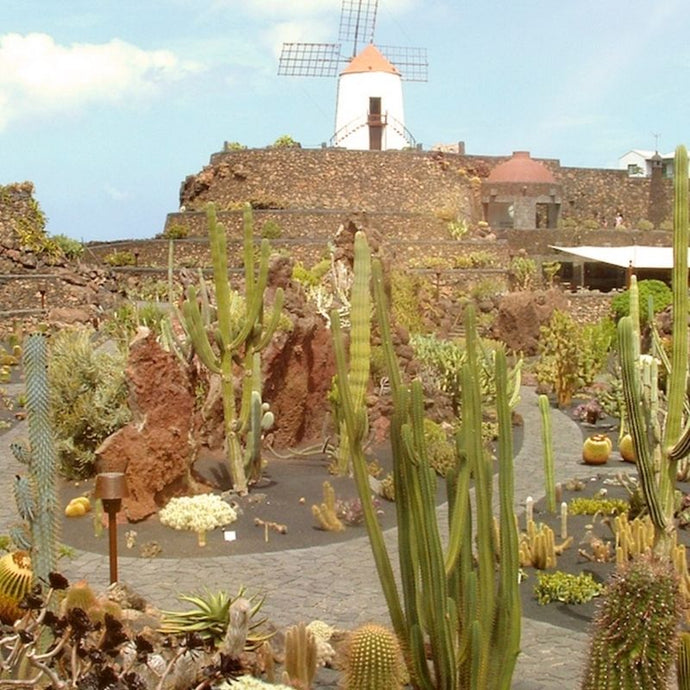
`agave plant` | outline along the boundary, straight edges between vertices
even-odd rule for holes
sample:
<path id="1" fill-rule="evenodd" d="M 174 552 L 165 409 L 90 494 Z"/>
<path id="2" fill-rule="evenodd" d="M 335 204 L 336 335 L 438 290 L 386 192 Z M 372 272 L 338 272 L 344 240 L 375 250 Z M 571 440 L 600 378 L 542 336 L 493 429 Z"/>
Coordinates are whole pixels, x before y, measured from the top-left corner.
<path id="1" fill-rule="evenodd" d="M 245 596 L 245 587 L 241 586 L 235 598 L 222 590 L 214 593 L 207 589 L 200 593 L 191 595 L 178 595 L 179 600 L 193 605 L 193 608 L 183 611 L 163 611 L 159 632 L 164 634 L 179 635 L 195 632 L 205 640 L 212 641 L 214 646 L 219 644 L 225 636 L 229 621 L 230 608 L 234 602 Z M 259 629 L 268 621 L 266 617 L 256 618 L 265 600 L 264 596 L 255 595 L 248 598 L 251 606 L 249 613 L 250 622 L 245 647 L 246 651 L 254 651 L 273 635 Z"/>

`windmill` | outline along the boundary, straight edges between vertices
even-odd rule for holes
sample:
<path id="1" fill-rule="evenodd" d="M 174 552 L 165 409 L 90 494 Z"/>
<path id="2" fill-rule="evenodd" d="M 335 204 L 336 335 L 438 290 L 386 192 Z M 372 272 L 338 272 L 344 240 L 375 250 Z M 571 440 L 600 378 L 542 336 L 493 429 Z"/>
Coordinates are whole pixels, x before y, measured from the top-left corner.
<path id="1" fill-rule="evenodd" d="M 335 127 L 335 133 L 331 139 L 331 145 L 347 148 L 371 150 L 398 149 L 414 146 L 414 139 L 404 124 L 402 81 L 426 81 L 428 65 L 425 48 L 386 46 L 375 46 L 373 41 L 379 0 L 342 0 L 338 43 L 284 43 L 279 60 L 278 74 L 282 76 L 331 77 L 338 75 Z"/>

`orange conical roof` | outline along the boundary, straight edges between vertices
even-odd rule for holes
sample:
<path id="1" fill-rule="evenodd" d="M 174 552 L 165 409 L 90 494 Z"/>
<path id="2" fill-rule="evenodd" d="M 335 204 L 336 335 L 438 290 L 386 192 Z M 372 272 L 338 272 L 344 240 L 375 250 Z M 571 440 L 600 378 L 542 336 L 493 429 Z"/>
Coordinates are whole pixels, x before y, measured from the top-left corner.
<path id="1" fill-rule="evenodd" d="M 491 183 L 508 182 L 544 183 L 555 184 L 555 179 L 553 175 L 544 164 L 531 158 L 529 152 L 525 151 L 515 151 L 510 159 L 496 166 L 487 177 L 487 181 Z"/>
<path id="2" fill-rule="evenodd" d="M 357 55 L 353 57 L 347 67 L 341 73 L 341 75 L 355 73 L 378 72 L 382 72 L 394 74 L 400 76 L 400 72 L 396 68 L 374 45 L 370 43 Z"/>

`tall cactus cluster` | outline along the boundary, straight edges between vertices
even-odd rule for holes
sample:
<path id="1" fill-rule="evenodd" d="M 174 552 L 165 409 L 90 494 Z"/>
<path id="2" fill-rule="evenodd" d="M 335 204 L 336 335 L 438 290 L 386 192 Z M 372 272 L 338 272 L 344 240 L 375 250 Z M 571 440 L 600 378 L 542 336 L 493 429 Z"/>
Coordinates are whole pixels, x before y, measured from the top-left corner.
<path id="1" fill-rule="evenodd" d="M 340 400 L 351 443 L 353 470 L 374 558 L 394 630 L 401 643 L 412 685 L 416 688 L 454 690 L 476 687 L 497 690 L 509 688 L 519 648 L 521 607 L 518 589 L 518 541 L 513 506 L 513 453 L 505 352 L 498 350 L 495 362 L 499 439 L 498 443 L 500 512 L 499 529 L 495 531 L 492 504 L 492 463 L 481 437 L 482 405 L 479 385 L 478 346 L 473 309 L 466 309 L 467 359 L 462 370 L 462 425 L 456 441 L 460 463 L 447 477 L 449 516 L 447 547 L 443 547 L 435 503 L 435 475 L 429 464 L 424 432 L 424 399 L 421 382 L 403 383 L 393 348 L 381 264 L 372 261 L 375 310 L 393 397 L 391 429 L 400 569 L 400 591 L 371 499 L 362 439 L 366 424 L 366 410 L 348 374 L 344 339 L 337 313 L 331 314 Z M 370 259 L 365 235 L 359 231 L 355 238 L 355 282 L 367 272 Z M 358 307 L 362 314 L 352 313 L 352 331 L 369 328 L 370 301 L 368 297 Z M 354 360 L 362 353 L 350 346 L 350 371 L 358 370 Z M 474 507 L 470 497 L 470 476 L 474 481 Z M 359 342 L 353 331 L 349 342 Z"/>
<path id="2" fill-rule="evenodd" d="M 682 614 L 683 603 L 679 593 L 677 575 L 669 562 L 651 557 L 640 557 L 629 562 L 615 573 L 609 583 L 594 620 L 594 626 L 587 666 L 581 690 L 662 690 L 668 687 L 669 675 L 674 664 L 677 641 L 677 630 Z"/>
<path id="3" fill-rule="evenodd" d="M 618 334 L 623 386 L 627 420 L 632 438 L 642 491 L 655 531 L 655 552 L 662 557 L 669 557 L 673 529 L 674 493 L 679 460 L 690 451 L 690 425 L 682 432 L 688 369 L 688 346 L 687 325 L 688 303 L 687 283 L 688 263 L 688 159 L 685 147 L 679 146 L 675 153 L 674 198 L 673 269 L 672 279 L 673 299 L 672 352 L 667 379 L 666 411 L 663 415 L 660 405 L 657 382 L 657 359 L 640 353 L 639 338 L 639 309 L 634 307 L 638 303 L 635 280 L 631 286 L 631 316 L 621 318 L 618 325 Z"/>
<path id="4" fill-rule="evenodd" d="M 19 513 L 27 529 L 13 532 L 13 539 L 20 547 L 29 549 L 33 569 L 36 576 L 46 582 L 50 572 L 56 569 L 58 547 L 59 503 L 57 491 L 57 458 L 50 414 L 50 393 L 47 370 L 47 340 L 43 334 L 30 334 L 25 340 L 22 357 L 26 386 L 29 446 L 12 443 L 11 447 L 16 459 L 27 466 L 27 476 L 16 476 L 14 491 Z"/>
<path id="5" fill-rule="evenodd" d="M 261 244 L 258 267 L 255 262 L 253 236 L 253 219 L 250 206 L 245 206 L 243 223 L 244 231 L 243 255 L 244 271 L 244 296 L 231 289 L 228 272 L 226 229 L 218 223 L 215 206 L 209 203 L 207 215 L 216 300 L 217 320 L 212 333 L 208 332 L 204 316 L 208 308 L 203 298 L 193 287 L 189 288 L 182 309 L 184 325 L 199 359 L 212 373 L 220 375 L 228 467 L 235 491 L 245 495 L 249 484 L 258 479 L 261 473 L 260 435 L 274 421 L 261 399 L 261 363 L 259 354 L 269 343 L 276 329 L 282 309 L 283 297 L 282 289 L 276 290 L 273 307 L 268 315 L 264 315 L 264 294 L 267 283 L 270 246 L 265 238 Z M 241 381 L 239 396 L 236 387 L 236 378 Z"/>

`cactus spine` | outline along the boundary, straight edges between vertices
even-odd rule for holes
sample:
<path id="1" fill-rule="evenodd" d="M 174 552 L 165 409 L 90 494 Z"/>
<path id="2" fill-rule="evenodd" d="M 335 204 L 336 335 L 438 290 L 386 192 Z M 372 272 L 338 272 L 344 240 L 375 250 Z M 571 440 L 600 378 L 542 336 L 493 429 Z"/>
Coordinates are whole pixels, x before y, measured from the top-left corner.
<path id="1" fill-rule="evenodd" d="M 343 686 L 344 690 L 399 690 L 402 686 L 404 664 L 400 644 L 394 633 L 387 628 L 376 624 L 366 624 L 351 633 L 348 645 Z"/>
<path id="2" fill-rule="evenodd" d="M 281 313 L 283 298 L 282 288 L 277 290 L 270 316 L 264 317 L 263 300 L 267 281 L 270 247 L 267 239 L 262 241 L 259 265 L 255 275 L 253 236 L 253 220 L 249 204 L 244 209 L 244 267 L 245 305 L 238 293 L 231 290 L 228 275 L 226 231 L 217 221 L 215 205 L 208 204 L 207 215 L 217 308 L 217 328 L 211 337 L 205 330 L 203 317 L 204 305 L 199 303 L 196 290 L 190 286 L 182 310 L 185 326 L 197 354 L 204 365 L 212 372 L 220 375 L 223 405 L 225 438 L 229 470 L 235 491 L 246 495 L 250 481 L 257 480 L 261 472 L 261 457 L 254 451 L 243 455 L 242 446 L 249 428 L 253 393 L 260 393 L 260 359 L 256 356 L 270 341 Z M 240 409 L 236 408 L 235 363 L 239 363 L 243 372 Z"/>
<path id="3" fill-rule="evenodd" d="M 498 350 L 495 358 L 499 443 L 500 541 L 497 545 L 492 512 L 492 466 L 481 439 L 482 408 L 477 360 L 477 341 L 473 310 L 468 307 L 466 321 L 468 357 L 463 369 L 462 428 L 457 442 L 460 469 L 449 477 L 449 535 L 447 548 L 443 550 L 435 507 L 435 475 L 428 462 L 424 433 L 424 398 L 420 381 L 403 384 L 393 349 L 381 265 L 375 260 L 372 266 L 376 314 L 394 402 L 391 426 L 402 600 L 372 504 L 361 437 L 363 411 L 355 410 L 338 314 L 333 313 L 332 322 L 339 391 L 344 418 L 351 438 L 353 468 L 374 558 L 395 633 L 402 644 L 413 685 L 417 688 L 455 690 L 466 687 L 508 690 L 519 648 L 521 607 L 518 591 L 518 541 L 513 508 L 512 441 L 505 352 Z M 474 475 L 477 519 L 474 535 L 470 517 L 470 474 Z M 477 558 L 471 551 L 476 536 Z M 498 567 L 494 556 L 497 550 L 500 554 Z M 356 259 L 355 276 L 360 268 Z"/>
<path id="4" fill-rule="evenodd" d="M 615 572 L 608 584 L 594 621 L 587 666 L 581 690 L 632 690 L 652 688 L 662 690 L 668 687 L 669 673 L 673 666 L 677 642 L 677 627 L 682 616 L 682 599 L 679 594 L 678 578 L 670 562 L 647 557 L 641 557 L 631 561 Z"/>
<path id="5" fill-rule="evenodd" d="M 46 581 L 50 572 L 56 569 L 60 509 L 57 492 L 57 459 L 50 417 L 50 394 L 47 370 L 47 338 L 41 334 L 31 334 L 25 339 L 23 351 L 23 364 L 26 382 L 29 448 L 12 443 L 12 450 L 17 460 L 26 464 L 28 468 L 28 477 L 17 476 L 14 491 L 20 515 L 29 529 L 30 535 L 29 544 L 32 566 L 36 577 Z"/>
<path id="6" fill-rule="evenodd" d="M 552 436 L 550 410 L 548 397 L 545 395 L 540 395 L 538 401 L 541 417 L 542 424 L 541 428 L 544 457 L 545 487 L 545 494 L 547 502 L 547 508 L 552 513 L 556 513 L 556 499 L 554 469 L 553 442 Z"/>

